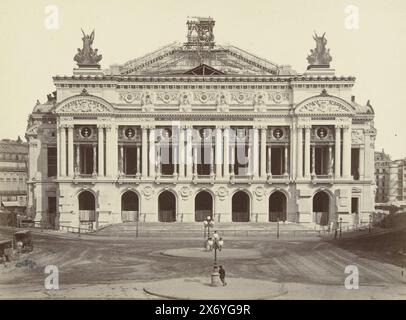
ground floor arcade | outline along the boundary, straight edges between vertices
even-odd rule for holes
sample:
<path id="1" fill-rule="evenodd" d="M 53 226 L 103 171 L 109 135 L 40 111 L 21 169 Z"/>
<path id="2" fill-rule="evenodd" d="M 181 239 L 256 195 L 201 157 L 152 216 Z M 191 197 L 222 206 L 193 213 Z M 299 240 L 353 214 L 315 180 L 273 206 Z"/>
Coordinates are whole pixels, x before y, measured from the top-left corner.
<path id="1" fill-rule="evenodd" d="M 72 226 L 77 227 L 91 225 L 96 228 L 104 225 L 137 221 L 170 223 L 189 222 L 201 222 L 209 216 L 216 222 L 233 222 L 237 223 L 252 222 L 286 222 L 325 226 L 330 226 L 341 219 L 347 225 L 368 222 L 369 216 L 373 210 L 373 185 L 321 185 L 292 183 L 280 184 L 237 184 L 233 185 L 219 184 L 163 184 L 159 185 L 153 184 L 119 184 L 111 182 L 102 182 L 94 184 L 78 184 L 64 183 L 32 186 L 35 197 L 35 219 L 54 226 Z"/>

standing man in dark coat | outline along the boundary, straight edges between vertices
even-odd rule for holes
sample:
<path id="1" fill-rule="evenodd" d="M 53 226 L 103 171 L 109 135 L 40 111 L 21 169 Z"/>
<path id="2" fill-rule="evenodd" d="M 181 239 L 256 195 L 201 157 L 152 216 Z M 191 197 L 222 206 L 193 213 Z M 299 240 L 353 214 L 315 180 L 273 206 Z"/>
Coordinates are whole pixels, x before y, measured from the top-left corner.
<path id="1" fill-rule="evenodd" d="M 226 273 L 224 268 L 220 265 L 219 267 L 219 271 L 220 279 L 223 284 L 223 286 L 227 285 L 227 283 L 225 281 L 225 277 Z"/>

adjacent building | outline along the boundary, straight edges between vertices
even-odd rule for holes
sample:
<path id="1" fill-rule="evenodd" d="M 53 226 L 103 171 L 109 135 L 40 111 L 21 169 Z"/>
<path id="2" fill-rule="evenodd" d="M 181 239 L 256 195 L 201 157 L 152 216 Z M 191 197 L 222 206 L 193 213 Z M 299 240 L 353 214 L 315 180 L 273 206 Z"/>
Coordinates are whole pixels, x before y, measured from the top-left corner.
<path id="1" fill-rule="evenodd" d="M 28 144 L 22 141 L 20 137 L 16 140 L 4 139 L 0 141 L 0 200 L 1 208 L 24 213 L 27 205 L 27 184 L 28 162 Z"/>
<path id="2" fill-rule="evenodd" d="M 406 199 L 406 158 L 402 159 L 392 160 L 391 157 L 382 150 L 381 152 L 375 152 L 375 167 L 376 189 L 375 201 L 380 204 L 384 203 L 391 204 L 389 203 L 404 202 Z"/>
<path id="3" fill-rule="evenodd" d="M 184 222 L 201 221 L 209 215 L 218 222 L 268 222 L 283 221 L 313 225 L 328 225 L 340 219 L 345 223 L 367 221 L 374 208 L 374 146 L 376 131 L 373 124 L 374 112 L 370 104 L 357 103 L 351 92 L 356 80 L 353 76 L 340 76 L 330 66 L 331 59 L 325 36 L 314 35 L 316 46 L 307 58 L 308 66 L 306 72 L 298 73 L 289 66 L 275 63 L 234 46 L 217 44 L 214 40 L 214 20 L 210 18 L 194 18 L 187 21 L 187 35 L 185 43 L 172 43 L 144 56 L 101 70 L 99 63 L 103 57 L 93 47 L 95 33 L 82 36 L 83 45 L 74 58 L 78 65 L 73 74 L 53 77 L 56 90 L 45 103 L 38 102 L 29 118 L 26 136 L 29 142 L 29 206 L 35 219 L 57 226 L 96 226 L 139 220 L 147 222 Z"/>

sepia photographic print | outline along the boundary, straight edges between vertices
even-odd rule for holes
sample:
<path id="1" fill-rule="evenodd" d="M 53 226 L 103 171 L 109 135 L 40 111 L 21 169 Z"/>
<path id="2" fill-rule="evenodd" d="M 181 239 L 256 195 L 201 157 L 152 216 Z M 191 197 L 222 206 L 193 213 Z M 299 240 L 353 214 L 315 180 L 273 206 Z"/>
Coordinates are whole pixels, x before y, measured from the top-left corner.
<path id="1" fill-rule="evenodd" d="M 250 300 L 406 300 L 406 99 L 403 94 L 406 87 L 406 4 L 403 0 L 221 1 L 46 0 L 24 1 L 2 0 L 0 6 L 0 84 L 0 300 L 136 299 L 157 301 L 153 319 L 169 315 L 193 319 L 195 314 L 218 315 L 251 315 Z M 169 307 L 173 300 L 228 300 L 221 305 L 202 303 L 201 308 Z"/>

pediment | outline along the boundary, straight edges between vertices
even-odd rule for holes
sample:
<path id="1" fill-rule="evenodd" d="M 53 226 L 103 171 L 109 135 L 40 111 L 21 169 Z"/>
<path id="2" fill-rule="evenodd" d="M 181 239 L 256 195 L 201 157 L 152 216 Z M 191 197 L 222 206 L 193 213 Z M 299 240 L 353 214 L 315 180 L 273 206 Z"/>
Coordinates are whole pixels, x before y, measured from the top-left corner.
<path id="1" fill-rule="evenodd" d="M 198 71 L 205 71 L 205 75 L 212 70 L 213 74 L 236 75 L 275 75 L 279 73 L 279 66 L 272 62 L 231 45 L 226 45 L 216 46 L 211 50 L 203 50 L 203 51 L 187 49 L 182 45 L 177 43 L 172 43 L 144 56 L 128 61 L 121 66 L 118 74 L 125 75 L 176 75 L 195 74 L 200 75 Z M 297 74 L 292 69 L 292 74 Z"/>
<path id="2" fill-rule="evenodd" d="M 209 76 L 214 75 L 223 75 L 224 73 L 220 71 L 205 64 L 202 64 L 184 73 L 186 75 L 197 75 L 201 76 L 201 75 L 205 76 L 205 75 Z"/>
<path id="3" fill-rule="evenodd" d="M 57 104 L 54 110 L 54 113 L 59 114 L 111 114 L 114 110 L 113 106 L 105 100 L 99 97 L 91 95 L 86 95 L 82 94 L 80 95 L 73 96 L 64 100 Z"/>
<path id="4" fill-rule="evenodd" d="M 355 113 L 355 111 L 351 105 L 347 102 L 341 98 L 325 94 L 321 94 L 307 99 L 298 104 L 295 109 L 295 114 L 300 115 L 345 115 L 349 116 Z"/>

